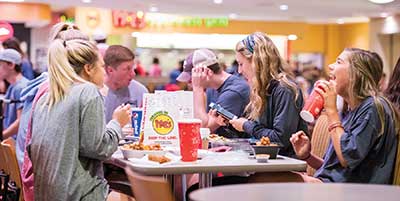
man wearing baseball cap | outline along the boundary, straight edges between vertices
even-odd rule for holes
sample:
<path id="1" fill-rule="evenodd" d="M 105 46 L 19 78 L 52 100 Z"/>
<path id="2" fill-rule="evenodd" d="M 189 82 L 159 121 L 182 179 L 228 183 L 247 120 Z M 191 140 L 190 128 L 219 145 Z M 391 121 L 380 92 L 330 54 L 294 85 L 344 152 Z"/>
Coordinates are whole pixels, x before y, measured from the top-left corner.
<path id="1" fill-rule="evenodd" d="M 22 75 L 21 70 L 21 63 L 22 59 L 20 53 L 13 49 L 6 49 L 0 52 L 0 79 L 6 80 L 10 84 L 7 90 L 4 98 L 7 100 L 17 101 L 14 103 L 6 103 L 4 113 L 5 118 L 3 123 L 4 127 L 3 134 L 3 139 L 13 136 L 15 138 L 18 131 L 19 123 L 22 111 L 23 102 L 19 102 L 21 97 L 20 94 L 22 89 L 26 87 L 29 80 Z"/>
<path id="2" fill-rule="evenodd" d="M 197 49 L 185 59 L 183 72 L 178 76 L 177 80 L 181 82 L 191 82 L 193 88 L 194 108 L 194 116 L 202 120 L 202 127 L 208 127 L 214 133 L 228 137 L 237 137 L 230 126 L 219 126 L 216 114 L 211 112 L 207 113 L 206 109 L 211 102 L 221 105 L 225 109 L 237 116 L 241 116 L 249 100 L 250 89 L 246 81 L 239 77 L 230 74 L 222 70 L 219 65 L 216 55 L 210 49 Z M 206 89 L 207 91 L 207 95 L 214 94 L 213 97 L 207 97 L 207 104 L 206 101 Z"/>

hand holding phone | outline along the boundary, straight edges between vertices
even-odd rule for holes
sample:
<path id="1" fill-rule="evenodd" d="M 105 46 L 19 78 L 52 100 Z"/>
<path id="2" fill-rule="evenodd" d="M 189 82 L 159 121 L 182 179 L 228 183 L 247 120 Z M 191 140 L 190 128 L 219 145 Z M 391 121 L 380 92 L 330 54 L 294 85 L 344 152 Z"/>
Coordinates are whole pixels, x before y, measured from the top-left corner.
<path id="1" fill-rule="evenodd" d="M 218 104 L 216 104 L 212 102 L 212 103 L 209 104 L 209 106 L 211 109 L 215 109 L 217 112 L 217 114 L 221 115 L 223 117 L 228 120 L 233 120 L 231 119 L 237 118 L 237 116 L 228 111 Z"/>

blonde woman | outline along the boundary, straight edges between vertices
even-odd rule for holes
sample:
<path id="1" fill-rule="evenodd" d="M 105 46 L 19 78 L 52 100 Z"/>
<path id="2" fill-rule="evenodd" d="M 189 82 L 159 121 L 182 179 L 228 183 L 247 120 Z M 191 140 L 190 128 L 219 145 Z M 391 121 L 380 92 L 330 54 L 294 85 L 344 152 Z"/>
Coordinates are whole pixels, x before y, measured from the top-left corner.
<path id="1" fill-rule="evenodd" d="M 328 116 L 329 126 L 328 130 L 331 138 L 330 144 L 323 160 L 310 153 L 311 147 L 309 139 L 301 131 L 293 135 L 290 140 L 294 147 L 298 157 L 306 160 L 309 165 L 316 169 L 315 178 L 303 175 L 303 179 L 307 182 L 340 182 L 363 183 L 392 184 L 394 164 L 395 163 L 399 132 L 398 127 L 398 118 L 394 109 L 391 103 L 379 93 L 379 81 L 382 76 L 382 71 L 383 67 L 379 57 L 376 53 L 360 49 L 352 48 L 344 50 L 338 57 L 335 63 L 329 65 L 330 71 L 330 81 L 322 81 L 320 85 L 323 89 L 315 88 L 325 99 L 324 107 Z M 342 96 L 344 100 L 348 103 L 350 111 L 344 120 L 340 120 L 336 104 L 336 100 L 337 95 Z"/>
<path id="2" fill-rule="evenodd" d="M 247 81 L 251 87 L 250 101 L 245 110 L 246 117 L 236 119 L 229 121 L 237 131 L 243 131 L 250 137 L 260 138 L 264 136 L 269 137 L 272 142 L 279 143 L 284 146 L 279 153 L 282 155 L 293 156 L 294 152 L 289 140 L 292 134 L 298 130 L 302 130 L 306 132 L 307 127 L 304 121 L 300 118 L 299 113 L 303 105 L 303 97 L 300 91 L 294 82 L 288 76 L 285 69 L 287 65 L 283 58 L 280 55 L 277 48 L 269 37 L 262 33 L 257 32 L 248 36 L 237 44 L 236 49 L 236 56 L 239 66 L 239 71 Z"/>
<path id="3" fill-rule="evenodd" d="M 45 201 L 50 200 L 106 200 L 108 192 L 108 185 L 103 177 L 102 166 L 102 161 L 108 158 L 116 151 L 121 134 L 121 127 L 128 123 L 130 118 L 129 111 L 129 105 L 117 108 L 111 121 L 105 126 L 103 98 L 97 89 L 103 86 L 104 78 L 104 63 L 97 50 L 96 46 L 86 40 L 76 39 L 69 40 L 55 39 L 49 47 L 49 91 L 42 96 L 38 100 L 32 116 L 32 137 L 29 147 L 35 177 L 34 186 L 35 200 Z"/>

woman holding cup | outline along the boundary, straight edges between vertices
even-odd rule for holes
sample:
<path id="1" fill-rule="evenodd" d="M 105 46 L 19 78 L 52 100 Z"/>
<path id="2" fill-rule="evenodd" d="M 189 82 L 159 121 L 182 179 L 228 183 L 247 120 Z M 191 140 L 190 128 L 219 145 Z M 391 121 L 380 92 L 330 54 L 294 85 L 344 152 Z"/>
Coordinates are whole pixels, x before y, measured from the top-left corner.
<path id="1" fill-rule="evenodd" d="M 338 57 L 335 63 L 329 65 L 330 71 L 330 81 L 320 81 L 314 90 L 323 97 L 325 110 L 328 117 L 328 129 L 331 139 L 324 159 L 319 158 L 311 153 L 310 139 L 301 131 L 293 135 L 290 140 L 298 157 L 307 161 L 310 166 L 316 169 L 315 178 L 303 175 L 304 181 L 315 182 L 345 182 L 368 183 L 390 184 L 392 180 L 395 159 L 398 142 L 398 117 L 391 103 L 379 93 L 379 81 L 383 72 L 383 67 L 377 54 L 365 50 L 354 48 L 346 48 Z M 337 95 L 341 95 L 350 107 L 350 112 L 344 119 L 340 120 L 336 104 Z"/>

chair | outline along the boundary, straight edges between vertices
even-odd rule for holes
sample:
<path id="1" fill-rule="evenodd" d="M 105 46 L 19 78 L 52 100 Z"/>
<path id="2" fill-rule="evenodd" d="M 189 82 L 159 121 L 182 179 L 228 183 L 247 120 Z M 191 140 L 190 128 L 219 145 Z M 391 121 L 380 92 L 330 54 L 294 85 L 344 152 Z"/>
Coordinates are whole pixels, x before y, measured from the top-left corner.
<path id="1" fill-rule="evenodd" d="M 9 175 L 5 172 L 2 170 L 0 170 L 0 200 L 4 200 L 2 199 L 5 198 L 7 194 L 7 185 L 9 181 Z"/>
<path id="2" fill-rule="evenodd" d="M 14 139 L 10 138 L 7 139 L 1 142 L 1 150 L 2 150 L 6 160 L 5 161 L 7 164 L 7 168 L 6 172 L 9 173 L 10 177 L 10 181 L 14 181 L 16 185 L 17 188 L 22 189 L 22 184 L 19 166 L 17 161 L 15 147 L 15 143 Z M 23 199 L 23 193 L 21 189 L 19 192 L 19 200 L 22 201 Z"/>
<path id="3" fill-rule="evenodd" d="M 175 201 L 172 193 L 171 187 L 167 181 L 160 177 L 145 176 L 135 173 L 131 170 L 129 168 L 125 168 L 125 171 L 131 184 L 131 187 L 136 200 L 139 201 L 153 201 L 157 200 L 170 201 Z"/>
<path id="4" fill-rule="evenodd" d="M 394 172 L 393 181 L 393 185 L 399 185 L 400 187 L 400 139 L 399 139 L 398 143 L 396 159 Z M 400 136 L 397 137 L 400 138 Z"/>
<path id="5" fill-rule="evenodd" d="M 329 140 L 330 138 L 328 130 L 328 118 L 324 111 L 323 111 L 317 120 L 311 137 L 311 142 L 312 148 L 311 152 L 315 155 L 319 157 L 323 158 L 329 144 Z M 314 175 L 314 174 L 316 170 L 308 165 L 307 170 L 307 174 L 311 176 Z"/>
<path id="6" fill-rule="evenodd" d="M 21 189 L 17 187 L 15 182 L 14 181 L 10 181 L 8 184 L 7 193 L 5 201 L 18 201 L 19 199 L 20 194 L 21 190 Z"/>

